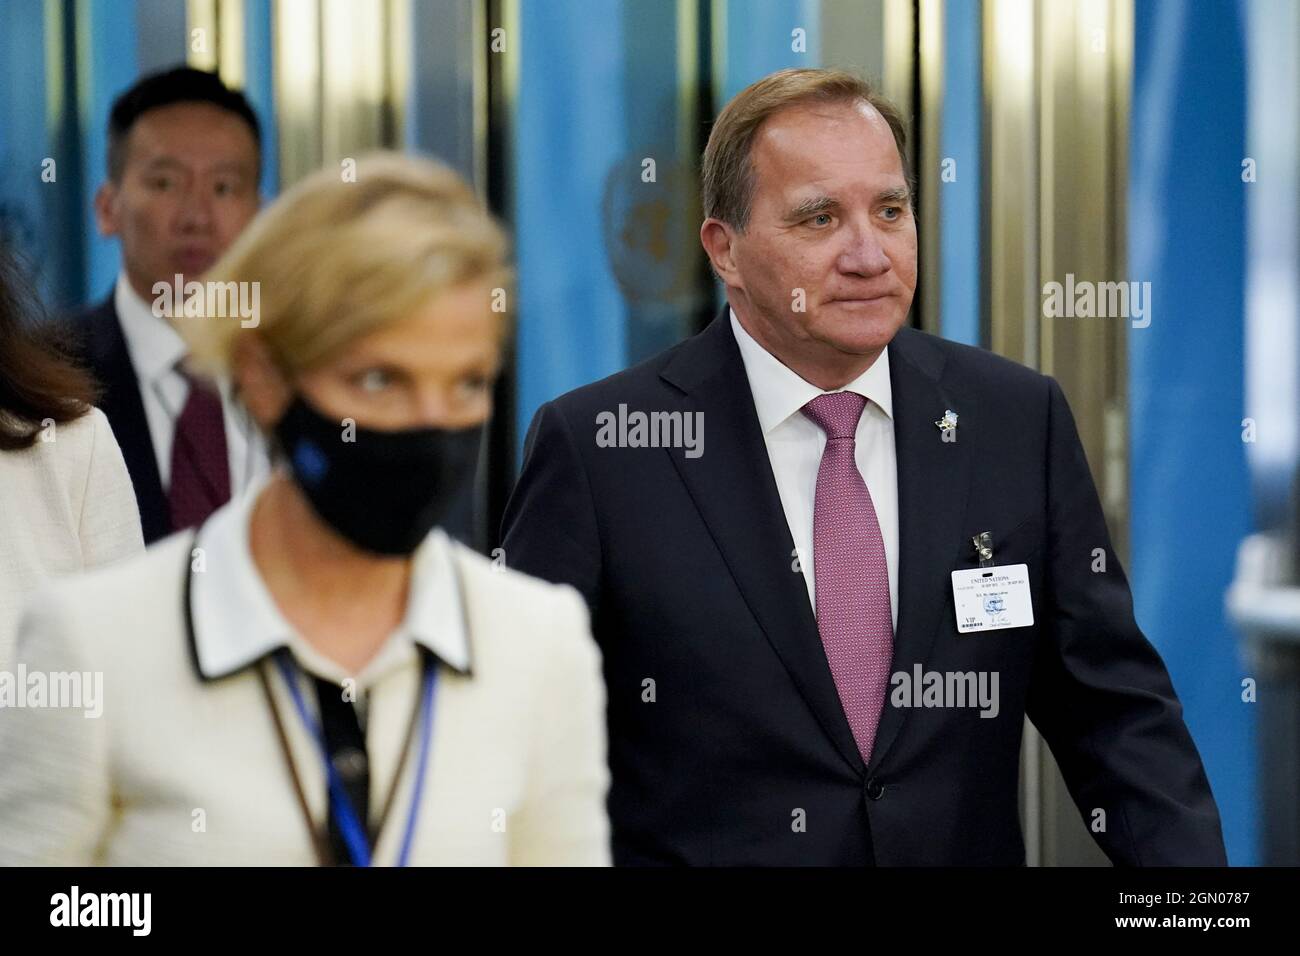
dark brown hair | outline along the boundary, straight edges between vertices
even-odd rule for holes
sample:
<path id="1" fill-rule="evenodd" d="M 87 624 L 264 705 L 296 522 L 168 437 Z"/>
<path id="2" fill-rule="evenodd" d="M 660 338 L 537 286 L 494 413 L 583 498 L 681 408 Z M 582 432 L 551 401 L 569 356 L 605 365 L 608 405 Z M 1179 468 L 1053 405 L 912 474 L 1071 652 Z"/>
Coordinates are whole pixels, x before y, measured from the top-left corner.
<path id="1" fill-rule="evenodd" d="M 70 329 L 47 322 L 37 295 L 14 254 L 0 242 L 0 451 L 27 448 L 35 443 L 44 421 L 67 422 L 86 414 L 96 398 L 97 388 L 91 374 L 74 361 Z"/>
<path id="2" fill-rule="evenodd" d="M 790 106 L 809 102 L 828 103 L 867 102 L 885 119 L 893 134 L 904 172 L 907 177 L 906 136 L 904 120 L 898 109 L 863 79 L 847 71 L 828 69 L 790 68 L 765 76 L 740 92 L 724 107 L 714 123 L 703 155 L 702 174 L 702 197 L 705 216 L 725 222 L 744 233 L 749 218 L 754 182 L 750 151 L 762 124 L 775 113 Z M 914 192 L 909 181 L 909 196 Z"/>

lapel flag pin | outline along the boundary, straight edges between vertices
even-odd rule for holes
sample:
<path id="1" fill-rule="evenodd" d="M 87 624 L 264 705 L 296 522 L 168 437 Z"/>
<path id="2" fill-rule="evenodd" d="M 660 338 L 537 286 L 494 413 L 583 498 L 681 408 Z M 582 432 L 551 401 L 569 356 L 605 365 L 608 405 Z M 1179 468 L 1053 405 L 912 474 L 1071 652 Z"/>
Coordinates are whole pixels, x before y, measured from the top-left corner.
<path id="1" fill-rule="evenodd" d="M 950 409 L 946 409 L 943 418 L 935 421 L 935 425 L 943 432 L 947 433 L 952 432 L 955 436 L 955 431 L 958 419 L 958 415 Z"/>

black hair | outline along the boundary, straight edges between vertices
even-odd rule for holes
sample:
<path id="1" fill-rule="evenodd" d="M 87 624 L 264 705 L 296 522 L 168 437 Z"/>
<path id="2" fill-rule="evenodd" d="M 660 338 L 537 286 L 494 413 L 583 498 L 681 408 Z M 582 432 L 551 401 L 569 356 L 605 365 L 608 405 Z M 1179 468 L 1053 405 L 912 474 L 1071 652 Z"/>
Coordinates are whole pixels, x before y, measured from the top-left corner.
<path id="1" fill-rule="evenodd" d="M 209 103 L 237 116 L 248 125 L 260 155 L 261 145 L 260 124 L 254 111 L 242 92 L 227 87 L 217 74 L 183 66 L 144 76 L 116 99 L 111 109 L 108 127 L 107 163 L 109 179 L 114 182 L 120 181 L 126 163 L 126 139 L 137 120 L 148 111 L 177 103 Z"/>

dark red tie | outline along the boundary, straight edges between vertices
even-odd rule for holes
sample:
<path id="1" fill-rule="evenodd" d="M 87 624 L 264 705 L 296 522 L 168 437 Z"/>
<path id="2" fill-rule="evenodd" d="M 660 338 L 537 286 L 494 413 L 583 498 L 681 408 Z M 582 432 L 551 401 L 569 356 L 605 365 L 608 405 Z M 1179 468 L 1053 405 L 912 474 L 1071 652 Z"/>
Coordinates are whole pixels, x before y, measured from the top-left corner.
<path id="1" fill-rule="evenodd" d="M 230 499 L 229 465 L 220 396 L 212 384 L 186 374 L 190 386 L 187 401 L 176 422 L 172 448 L 170 483 L 168 497 L 173 531 L 198 526 L 214 511 Z"/>

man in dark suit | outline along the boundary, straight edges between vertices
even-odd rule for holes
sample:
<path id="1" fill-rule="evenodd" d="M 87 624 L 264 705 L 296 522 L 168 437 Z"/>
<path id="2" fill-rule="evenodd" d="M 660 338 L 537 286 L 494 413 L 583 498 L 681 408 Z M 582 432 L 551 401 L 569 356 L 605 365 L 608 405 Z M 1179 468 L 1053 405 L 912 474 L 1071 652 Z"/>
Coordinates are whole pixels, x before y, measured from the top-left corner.
<path id="1" fill-rule="evenodd" d="M 183 67 L 145 77 L 115 100 L 108 126 L 108 178 L 94 198 L 99 232 L 120 238 L 123 266 L 113 292 L 97 306 L 69 318 L 84 359 L 103 387 L 99 405 L 108 417 L 127 464 L 136 493 L 146 543 L 197 524 L 266 467 L 255 429 L 238 413 L 223 382 L 218 387 L 190 377 L 184 365 L 187 350 L 180 336 L 154 307 L 157 286 L 170 290 L 202 275 L 229 246 L 257 212 L 261 137 L 256 117 L 243 95 L 227 88 L 215 74 Z"/>
<path id="2" fill-rule="evenodd" d="M 1018 817 L 1019 754 L 1026 714 L 1046 738 L 1099 845 L 1118 864 L 1224 864 L 1218 811 L 1166 670 L 1139 629 L 1070 411 L 1056 381 L 1004 359 L 904 327 L 916 280 L 916 232 L 905 170 L 903 125 L 895 109 L 853 76 L 832 71 L 793 70 L 766 77 L 737 96 L 718 117 L 704 156 L 702 241 L 731 306 L 701 333 L 641 365 L 558 398 L 539 409 L 527 437 L 525 464 L 504 521 L 505 560 L 517 569 L 576 586 L 589 602 L 607 678 L 614 857 L 619 864 L 1023 864 L 1025 857 Z"/>

